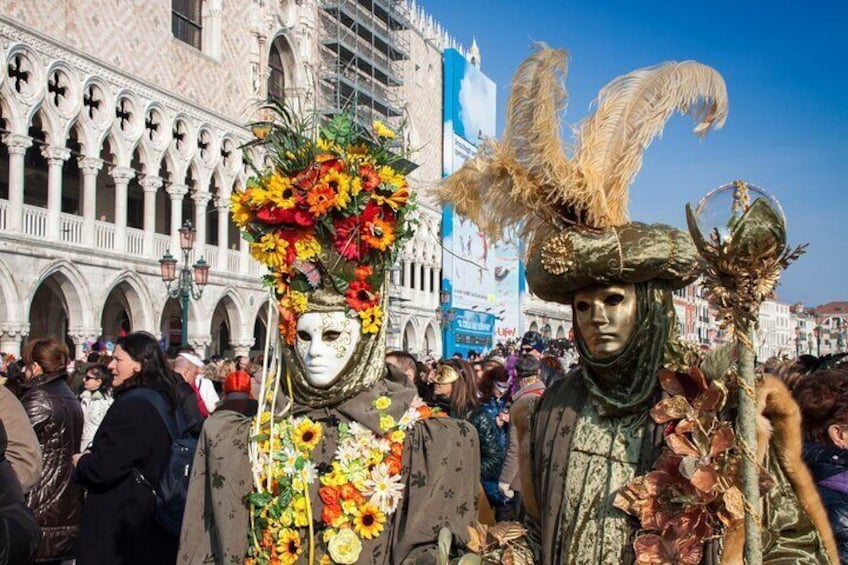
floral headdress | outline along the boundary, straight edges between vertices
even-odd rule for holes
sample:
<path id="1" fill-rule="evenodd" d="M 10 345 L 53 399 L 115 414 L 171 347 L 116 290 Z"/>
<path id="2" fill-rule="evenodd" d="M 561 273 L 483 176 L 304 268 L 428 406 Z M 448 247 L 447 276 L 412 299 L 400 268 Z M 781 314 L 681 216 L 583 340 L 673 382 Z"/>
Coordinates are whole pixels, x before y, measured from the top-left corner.
<path id="1" fill-rule="evenodd" d="M 256 140 L 250 144 L 262 146 L 266 152 L 266 168 L 254 167 L 256 173 L 244 190 L 234 192 L 231 198 L 233 220 L 250 242 L 250 254 L 270 270 L 264 281 L 274 290 L 279 314 L 281 334 L 288 345 L 293 345 L 298 316 L 313 309 L 313 305 L 327 302 L 326 294 L 343 297 L 343 307 L 361 318 L 363 334 L 376 334 L 383 324 L 382 295 L 386 270 L 392 265 L 396 250 L 411 235 L 409 213 L 413 208 L 404 170 L 399 167 L 400 157 L 389 149 L 396 133 L 377 120 L 369 131 L 345 114 L 339 114 L 314 136 L 314 128 L 307 122 L 294 117 L 282 106 L 271 102 L 266 108 L 275 112 L 275 120 L 253 123 Z"/>

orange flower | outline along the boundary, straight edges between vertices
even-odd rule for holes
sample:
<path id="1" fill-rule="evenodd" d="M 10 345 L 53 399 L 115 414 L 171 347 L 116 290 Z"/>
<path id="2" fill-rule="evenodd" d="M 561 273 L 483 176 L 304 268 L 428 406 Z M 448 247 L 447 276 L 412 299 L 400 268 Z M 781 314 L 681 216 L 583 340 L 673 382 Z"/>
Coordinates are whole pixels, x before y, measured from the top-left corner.
<path id="1" fill-rule="evenodd" d="M 323 509 L 322 514 L 322 520 L 325 524 L 329 525 L 333 525 L 342 515 L 342 510 L 339 504 L 326 504 Z"/>
<path id="2" fill-rule="evenodd" d="M 343 501 L 344 500 L 352 500 L 356 498 L 360 493 L 351 483 L 347 483 L 339 487 L 339 493 Z"/>
<path id="3" fill-rule="evenodd" d="M 361 280 L 354 280 L 349 284 L 349 288 L 345 296 L 345 300 L 350 307 L 357 312 L 362 311 L 375 305 L 378 299 L 378 295 L 373 292 L 371 286 Z"/>
<path id="4" fill-rule="evenodd" d="M 363 281 L 369 277 L 373 274 L 373 268 L 368 265 L 358 265 L 355 269 L 355 276 L 357 280 Z"/>
<path id="5" fill-rule="evenodd" d="M 331 207 L 335 205 L 336 201 L 335 193 L 329 185 L 325 184 L 320 184 L 308 192 L 306 196 L 307 203 L 309 204 L 309 211 L 316 216 L 320 216 L 326 213 Z"/>
<path id="6" fill-rule="evenodd" d="M 403 444 L 399 442 L 393 442 L 395 443 L 391 443 L 391 452 L 393 457 L 401 458 L 403 449 Z"/>
<path id="7" fill-rule="evenodd" d="M 386 463 L 388 467 L 389 474 L 396 475 L 400 473 L 402 469 L 402 463 L 401 458 L 393 455 L 386 458 Z"/>
<path id="8" fill-rule="evenodd" d="M 395 240 L 394 231 L 392 225 L 379 217 L 375 217 L 372 221 L 366 223 L 361 235 L 363 241 L 370 247 L 384 252 Z"/>
<path id="9" fill-rule="evenodd" d="M 408 188 L 404 186 L 393 193 L 390 196 L 386 197 L 376 193 L 372 195 L 372 199 L 380 206 L 385 205 L 395 211 L 406 205 L 409 199 L 409 192 Z"/>
<path id="10" fill-rule="evenodd" d="M 325 505 L 337 505 L 339 497 L 339 493 L 337 489 L 333 487 L 328 486 L 324 486 L 319 489 L 319 496 Z"/>
<path id="11" fill-rule="evenodd" d="M 432 417 L 433 413 L 430 407 L 425 405 L 423 405 L 417 408 L 419 414 L 422 419 L 426 419 Z"/>
<path id="12" fill-rule="evenodd" d="M 375 169 L 369 165 L 362 165 L 359 170 L 360 175 L 362 179 L 362 187 L 367 191 L 374 191 L 380 184 L 380 179 L 379 175 Z"/>

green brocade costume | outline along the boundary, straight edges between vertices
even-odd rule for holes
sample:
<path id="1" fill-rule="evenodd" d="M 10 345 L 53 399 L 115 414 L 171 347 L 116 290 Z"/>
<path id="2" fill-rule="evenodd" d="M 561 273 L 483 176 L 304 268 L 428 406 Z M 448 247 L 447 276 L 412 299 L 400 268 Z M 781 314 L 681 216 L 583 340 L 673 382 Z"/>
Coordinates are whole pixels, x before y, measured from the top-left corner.
<path id="1" fill-rule="evenodd" d="M 638 325 L 628 346 L 612 360 L 600 363 L 592 359 L 578 335 L 577 342 L 581 355 L 581 367 L 547 390 L 537 406 L 530 423 L 532 474 L 541 521 L 528 520 L 528 525 L 539 563 L 576 565 L 631 564 L 635 559 L 632 543 L 637 524 L 633 518 L 613 506 L 615 495 L 635 477 L 650 470 L 662 445 L 662 429 L 653 423 L 649 415 L 650 408 L 661 396 L 656 376 L 661 366 L 670 330 L 674 323 L 669 292 L 651 282 L 637 284 Z M 818 533 L 801 507 L 776 458 L 769 455 L 766 465 L 774 485 L 764 497 L 764 564 L 829 563 L 827 555 Z M 721 540 L 707 543 L 702 563 L 708 565 L 720 564 Z"/>

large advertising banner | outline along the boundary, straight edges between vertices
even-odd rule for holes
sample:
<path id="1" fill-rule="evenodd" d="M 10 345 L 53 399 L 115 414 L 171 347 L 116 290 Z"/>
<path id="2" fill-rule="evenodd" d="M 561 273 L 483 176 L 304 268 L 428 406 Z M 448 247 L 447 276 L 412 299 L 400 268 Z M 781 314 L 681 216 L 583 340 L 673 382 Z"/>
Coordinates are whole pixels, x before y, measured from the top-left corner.
<path id="1" fill-rule="evenodd" d="M 442 235 L 444 249 L 442 288 L 450 292 L 450 304 L 446 305 L 449 323 L 445 332 L 445 356 L 460 352 L 465 356 L 471 349 L 479 352 L 489 349 L 496 343 L 516 338 L 519 332 L 521 269 L 517 244 L 492 244 L 472 222 L 455 214 L 449 205 L 443 210 Z M 482 139 L 496 135 L 496 85 L 456 50 L 450 49 L 444 52 L 444 176 L 448 175 L 459 169 L 466 160 L 474 156 Z"/>

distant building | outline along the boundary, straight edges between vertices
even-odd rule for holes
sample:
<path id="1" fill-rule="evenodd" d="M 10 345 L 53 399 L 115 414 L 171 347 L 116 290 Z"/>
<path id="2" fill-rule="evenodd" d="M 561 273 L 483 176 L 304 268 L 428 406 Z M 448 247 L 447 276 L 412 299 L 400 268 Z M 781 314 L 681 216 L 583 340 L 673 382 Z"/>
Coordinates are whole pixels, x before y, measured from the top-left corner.
<path id="1" fill-rule="evenodd" d="M 820 350 L 820 355 L 826 355 L 846 352 L 846 337 L 848 337 L 848 301 L 835 301 L 818 306 L 813 309 L 816 319 L 816 324 L 814 331 L 817 346 Z"/>

